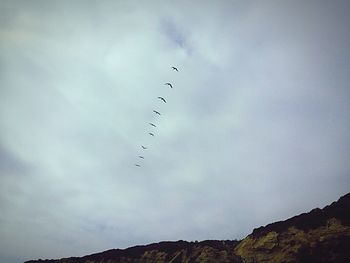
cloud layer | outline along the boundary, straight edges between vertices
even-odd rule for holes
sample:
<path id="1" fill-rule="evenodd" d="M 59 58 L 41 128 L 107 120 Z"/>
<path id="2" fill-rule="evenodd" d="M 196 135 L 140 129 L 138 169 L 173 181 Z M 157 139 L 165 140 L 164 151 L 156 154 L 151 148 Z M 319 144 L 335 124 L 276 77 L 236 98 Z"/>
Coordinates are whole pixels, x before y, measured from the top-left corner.
<path id="1" fill-rule="evenodd" d="M 350 128 L 348 122 L 350 111 L 349 69 L 350 57 L 349 3 L 345 1 L 295 1 L 288 3 L 277 1 L 189 1 L 154 1 L 142 3 L 135 1 L 49 1 L 3 1 L 0 5 L 0 192 L 0 261 L 12 263 L 35 258 L 53 258 L 76 256 L 117 247 L 123 247 L 165 240 L 239 239 L 250 233 L 255 227 L 327 204 L 349 191 Z M 157 96 L 166 97 L 167 105 L 158 100 Z M 164 86 L 165 81 L 173 83 L 174 89 Z M 170 66 L 178 66 L 179 72 L 172 71 Z M 163 115 L 156 116 L 152 110 L 159 110 Z M 148 121 L 157 124 L 156 130 L 149 125 Z M 152 131 L 156 134 L 154 139 L 147 134 Z M 137 160 L 142 153 L 146 160 Z M 149 146 L 142 152 L 141 145 Z M 137 162 L 141 164 L 140 168 L 133 166 Z"/>

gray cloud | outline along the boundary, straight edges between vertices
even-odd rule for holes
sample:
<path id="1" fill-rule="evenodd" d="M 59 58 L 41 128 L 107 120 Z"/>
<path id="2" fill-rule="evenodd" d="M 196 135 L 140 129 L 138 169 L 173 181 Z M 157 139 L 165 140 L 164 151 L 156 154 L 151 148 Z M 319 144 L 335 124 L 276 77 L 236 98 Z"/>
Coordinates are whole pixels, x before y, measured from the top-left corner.
<path id="1" fill-rule="evenodd" d="M 349 164 L 350 148 L 348 117 L 350 112 L 349 69 L 349 4 L 345 1 L 280 2 L 276 1 L 222 1 L 214 4 L 210 1 L 140 2 L 132 1 L 72 2 L 66 1 L 3 1 L 0 5 L 0 181 L 0 261 L 11 263 L 34 258 L 54 258 L 82 255 L 115 247 L 124 247 L 163 240 L 240 239 L 258 226 L 328 204 L 349 190 Z M 141 169 L 134 166 L 140 153 L 145 155 Z M 168 81 L 174 84 L 173 90 L 163 84 Z M 164 96 L 168 103 L 157 100 L 157 96 Z M 152 129 L 148 122 L 155 122 L 158 129 Z M 163 113 L 160 117 L 152 113 L 154 109 Z M 139 145 L 147 145 L 149 149 L 143 152 Z M 171 71 L 173 65 L 179 68 L 179 72 Z M 154 139 L 146 133 L 155 132 Z"/>

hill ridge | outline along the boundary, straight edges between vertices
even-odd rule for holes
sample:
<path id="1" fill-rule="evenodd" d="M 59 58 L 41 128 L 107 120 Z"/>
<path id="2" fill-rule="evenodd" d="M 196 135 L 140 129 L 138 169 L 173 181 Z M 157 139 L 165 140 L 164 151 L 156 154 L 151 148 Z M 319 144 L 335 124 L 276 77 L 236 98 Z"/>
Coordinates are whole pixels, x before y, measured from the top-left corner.
<path id="1" fill-rule="evenodd" d="M 316 208 L 307 213 L 302 213 L 283 221 L 279 221 L 254 229 L 252 233 L 242 240 L 209 240 L 188 242 L 183 240 L 173 241 L 165 241 L 144 245 L 139 245 L 123 249 L 113 249 L 84 256 L 59 259 L 35 260 L 26 261 L 26 263 L 122 263 L 137 262 L 141 263 L 166 262 L 178 263 L 213 262 L 254 263 L 265 262 L 285 263 L 289 262 L 346 263 L 350 262 L 350 192 L 324 208 Z"/>

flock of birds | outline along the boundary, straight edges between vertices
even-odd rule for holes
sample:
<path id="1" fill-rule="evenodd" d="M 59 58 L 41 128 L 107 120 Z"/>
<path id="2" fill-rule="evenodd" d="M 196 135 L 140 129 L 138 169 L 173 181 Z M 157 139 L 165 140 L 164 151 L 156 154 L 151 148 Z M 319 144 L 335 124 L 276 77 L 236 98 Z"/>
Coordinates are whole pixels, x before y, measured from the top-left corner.
<path id="1" fill-rule="evenodd" d="M 162 102 L 167 103 L 166 99 L 164 97 L 158 96 L 157 98 L 162 101 Z M 153 113 L 160 116 L 162 114 L 159 111 L 153 110 Z M 164 85 L 170 86 L 168 87 L 173 88 L 173 86 L 170 82 L 168 82 L 164 84 Z M 149 148 L 141 144 L 141 146 L 142 150 L 146 150 Z M 155 124 L 150 122 L 149 125 L 155 128 L 158 127 Z M 139 155 L 138 157 L 139 161 L 140 159 L 144 159 L 146 158 L 142 155 Z M 173 66 L 172 69 L 174 71 L 178 72 L 178 68 L 177 68 Z M 141 164 L 139 163 L 135 163 L 136 168 L 137 167 L 141 167 Z M 151 136 L 155 136 L 155 134 L 151 132 L 147 133 Z"/>

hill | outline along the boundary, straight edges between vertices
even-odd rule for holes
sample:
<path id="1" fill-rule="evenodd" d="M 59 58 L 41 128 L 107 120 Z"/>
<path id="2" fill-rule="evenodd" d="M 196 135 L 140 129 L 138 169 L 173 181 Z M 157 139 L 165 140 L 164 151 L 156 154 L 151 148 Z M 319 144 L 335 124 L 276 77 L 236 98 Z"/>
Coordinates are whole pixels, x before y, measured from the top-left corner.
<path id="1" fill-rule="evenodd" d="M 163 242 L 141 246 L 137 246 L 124 249 L 114 249 L 82 257 L 76 257 L 52 260 L 32 260 L 24 263 L 125 263 L 137 262 L 144 263 L 163 262 L 182 263 L 207 262 L 258 263 L 262 262 L 283 263 L 291 262 L 312 263 L 350 263 L 350 193 L 322 209 L 316 208 L 308 213 L 304 213 L 286 220 L 273 223 L 253 230 L 253 232 L 241 241 L 226 241 L 211 240 L 196 242 L 177 241 L 173 242 Z"/>

